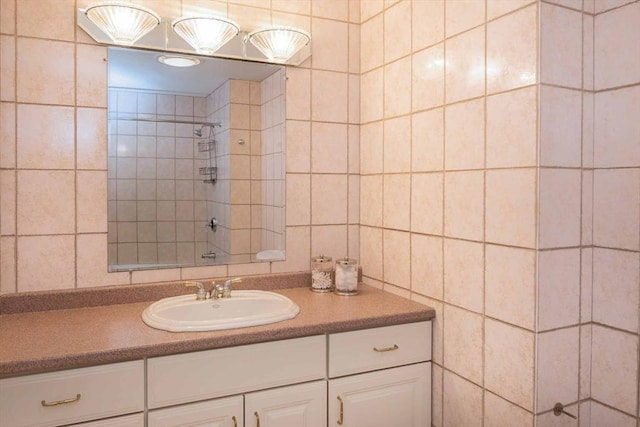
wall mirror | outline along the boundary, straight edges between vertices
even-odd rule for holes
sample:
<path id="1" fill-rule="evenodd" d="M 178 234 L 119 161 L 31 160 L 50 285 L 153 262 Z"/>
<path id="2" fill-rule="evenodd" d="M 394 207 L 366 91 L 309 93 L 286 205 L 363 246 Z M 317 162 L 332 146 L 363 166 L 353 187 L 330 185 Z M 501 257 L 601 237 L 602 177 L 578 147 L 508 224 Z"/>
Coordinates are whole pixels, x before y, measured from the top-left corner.
<path id="1" fill-rule="evenodd" d="M 285 254 L 285 71 L 283 66 L 262 63 L 207 57 L 176 55 L 157 51 L 108 47 L 108 219 L 109 271 L 152 269 L 282 260 Z M 181 66 L 166 65 L 173 60 Z"/>

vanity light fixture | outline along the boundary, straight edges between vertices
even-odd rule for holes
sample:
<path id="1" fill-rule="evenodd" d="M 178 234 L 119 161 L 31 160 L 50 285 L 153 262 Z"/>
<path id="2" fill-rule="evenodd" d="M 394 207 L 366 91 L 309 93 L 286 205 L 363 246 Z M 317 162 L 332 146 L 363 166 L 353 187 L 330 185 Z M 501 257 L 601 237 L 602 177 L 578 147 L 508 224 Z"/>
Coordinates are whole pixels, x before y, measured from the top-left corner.
<path id="1" fill-rule="evenodd" d="M 158 26 L 160 23 L 161 19 L 156 13 L 149 9 L 135 4 L 117 1 L 107 1 L 88 7 L 85 12 L 87 18 L 97 26 L 112 39 L 115 44 L 129 46 L 133 45 L 136 41 Z"/>
<path id="2" fill-rule="evenodd" d="M 175 32 L 194 48 L 198 54 L 212 55 L 225 44 L 239 33 L 239 26 L 232 21 L 221 18 L 209 16 L 195 16 L 191 17 L 182 17 L 178 18 L 172 22 L 172 26 Z"/>
<path id="3" fill-rule="evenodd" d="M 177 67 L 189 67 L 197 65 L 201 63 L 200 59 L 194 57 L 184 56 L 178 55 L 168 54 L 166 55 L 162 55 L 157 58 L 159 62 L 170 66 Z"/>
<path id="4" fill-rule="evenodd" d="M 309 34 L 302 30 L 293 27 L 275 26 L 256 30 L 248 35 L 248 40 L 263 54 L 270 60 L 275 62 L 284 63 L 302 48 L 310 42 L 311 38 Z"/>

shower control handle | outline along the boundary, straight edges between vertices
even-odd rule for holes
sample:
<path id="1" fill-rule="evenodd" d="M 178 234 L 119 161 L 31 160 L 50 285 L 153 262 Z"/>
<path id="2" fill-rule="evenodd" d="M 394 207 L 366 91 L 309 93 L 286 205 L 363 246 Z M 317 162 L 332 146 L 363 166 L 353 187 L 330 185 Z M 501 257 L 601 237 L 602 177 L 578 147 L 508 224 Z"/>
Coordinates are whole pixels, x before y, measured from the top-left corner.
<path id="1" fill-rule="evenodd" d="M 210 228 L 213 232 L 216 232 L 217 231 L 218 221 L 216 217 L 212 217 L 210 221 L 205 224 L 205 228 L 206 227 Z"/>

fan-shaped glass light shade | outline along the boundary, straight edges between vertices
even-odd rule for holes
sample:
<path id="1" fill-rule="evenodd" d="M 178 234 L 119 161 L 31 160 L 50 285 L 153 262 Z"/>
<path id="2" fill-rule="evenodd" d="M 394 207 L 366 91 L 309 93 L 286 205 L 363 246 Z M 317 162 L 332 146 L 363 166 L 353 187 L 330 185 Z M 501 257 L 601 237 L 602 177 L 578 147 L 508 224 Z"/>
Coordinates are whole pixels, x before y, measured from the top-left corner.
<path id="1" fill-rule="evenodd" d="M 278 62 L 285 62 L 299 50 L 310 42 L 311 38 L 309 34 L 299 29 L 288 27 L 270 27 L 272 28 L 261 29 L 250 33 L 248 37 L 251 43 L 259 50 L 270 60 Z"/>
<path id="2" fill-rule="evenodd" d="M 172 25 L 175 32 L 194 48 L 198 53 L 206 55 L 212 55 L 226 43 L 239 33 L 239 27 L 233 22 L 225 19 L 213 17 L 182 17 L 173 21 Z"/>
<path id="3" fill-rule="evenodd" d="M 90 20 L 112 39 L 115 44 L 130 46 L 150 31 L 159 25 L 161 19 L 156 13 L 149 9 L 134 4 L 114 1 L 115 2 L 104 2 L 87 8 L 85 12 L 86 16 Z"/>

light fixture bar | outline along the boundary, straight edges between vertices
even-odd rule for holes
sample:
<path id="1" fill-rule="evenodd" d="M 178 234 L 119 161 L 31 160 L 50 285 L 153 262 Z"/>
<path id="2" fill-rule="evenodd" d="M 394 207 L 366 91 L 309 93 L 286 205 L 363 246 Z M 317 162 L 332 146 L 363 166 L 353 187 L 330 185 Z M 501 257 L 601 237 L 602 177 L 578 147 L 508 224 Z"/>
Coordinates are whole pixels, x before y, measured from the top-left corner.
<path id="1" fill-rule="evenodd" d="M 160 24 L 161 19 L 156 13 L 149 9 L 135 4 L 116 1 L 107 1 L 88 7 L 85 12 L 86 17 L 102 30 L 115 44 L 129 46 L 133 45 L 139 39 L 155 28 Z"/>

